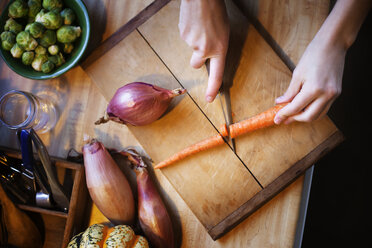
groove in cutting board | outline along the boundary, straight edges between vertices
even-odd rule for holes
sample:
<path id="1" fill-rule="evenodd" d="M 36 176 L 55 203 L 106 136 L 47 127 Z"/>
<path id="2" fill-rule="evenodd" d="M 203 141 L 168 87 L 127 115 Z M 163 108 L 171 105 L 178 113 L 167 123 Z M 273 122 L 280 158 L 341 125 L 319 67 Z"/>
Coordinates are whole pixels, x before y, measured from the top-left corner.
<path id="1" fill-rule="evenodd" d="M 147 40 L 141 33 L 138 29 L 136 29 L 137 31 L 144 40 L 152 50 L 154 53 L 164 65 L 170 73 L 180 85 L 183 88 L 185 88 L 180 81 L 174 74 L 151 45 Z M 197 103 L 190 93 L 187 90 L 187 94 L 195 104 L 201 112 L 213 127 L 220 135 L 221 133 L 218 129 L 205 113 L 202 109 Z M 257 183 L 262 189 L 264 188 L 255 176 L 245 164 L 243 160 L 239 157 L 239 155 L 234 152 L 235 155 L 241 162 L 251 175 Z M 229 143 L 224 139 L 225 144 L 229 147 L 232 152 L 233 150 L 233 149 Z"/>

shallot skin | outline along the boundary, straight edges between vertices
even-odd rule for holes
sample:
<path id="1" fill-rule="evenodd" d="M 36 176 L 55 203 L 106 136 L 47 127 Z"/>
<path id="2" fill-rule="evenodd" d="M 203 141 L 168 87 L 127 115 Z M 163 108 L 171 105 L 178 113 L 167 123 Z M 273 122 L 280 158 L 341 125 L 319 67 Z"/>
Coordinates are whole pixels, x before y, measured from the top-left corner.
<path id="1" fill-rule="evenodd" d="M 146 168 L 139 167 L 135 169 L 137 177 L 138 197 L 138 212 L 140 225 L 146 236 L 150 241 L 153 246 L 159 248 L 174 248 L 174 237 L 172 223 L 170 217 L 164 204 L 153 182 L 148 173 Z"/>
<path id="2" fill-rule="evenodd" d="M 115 121 L 126 124 L 130 124 L 136 126 L 141 126 L 149 124 L 160 118 L 165 112 L 169 106 L 171 101 L 174 97 L 185 93 L 186 89 L 180 89 L 170 90 L 159 87 L 158 86 L 142 82 L 134 82 L 125 85 L 118 89 L 110 101 L 106 111 L 109 119 Z"/>
<path id="3" fill-rule="evenodd" d="M 90 195 L 93 201 L 101 212 L 105 216 L 114 224 L 133 224 L 135 217 L 135 205 L 132 190 L 126 177 L 108 152 L 102 144 L 96 140 L 91 140 L 89 143 L 84 145 L 83 150 L 87 186 Z"/>

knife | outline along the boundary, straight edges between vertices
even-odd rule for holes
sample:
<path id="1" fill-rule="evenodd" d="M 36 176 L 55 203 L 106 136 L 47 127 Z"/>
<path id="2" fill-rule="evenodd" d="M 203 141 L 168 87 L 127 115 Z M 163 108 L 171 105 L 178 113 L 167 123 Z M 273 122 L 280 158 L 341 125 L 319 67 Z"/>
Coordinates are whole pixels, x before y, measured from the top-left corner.
<path id="1" fill-rule="evenodd" d="M 66 212 L 68 211 L 70 202 L 69 197 L 67 193 L 59 182 L 57 176 L 55 167 L 52 163 L 50 158 L 46 147 L 40 138 L 33 129 L 30 129 L 30 135 L 33 142 L 36 148 L 38 155 L 46 174 L 50 187 L 53 199 L 59 207 Z"/>
<path id="2" fill-rule="evenodd" d="M 227 84 L 225 80 L 224 79 L 220 88 L 219 93 L 220 104 L 224 118 L 227 129 L 228 137 L 224 137 L 225 140 L 231 147 L 235 154 L 236 150 L 235 139 L 231 138 L 229 126 L 234 123 L 233 122 L 232 116 L 231 101 L 229 89 L 232 84 Z M 210 70 L 209 65 L 209 60 L 207 60 L 205 64 L 207 69 L 208 75 Z"/>
<path id="3" fill-rule="evenodd" d="M 222 88 L 219 92 L 219 97 L 222 110 L 224 117 L 228 135 L 228 143 L 231 144 L 232 150 L 233 148 L 234 153 L 236 153 L 236 150 L 235 139 L 231 137 L 229 126 L 233 124 L 230 95 L 228 91 Z"/>
<path id="4" fill-rule="evenodd" d="M 22 159 L 22 165 L 25 169 L 23 171 L 28 173 L 31 175 L 29 176 L 33 181 L 35 193 L 37 192 L 36 182 L 43 192 L 50 192 L 50 189 L 45 176 L 45 172 L 41 169 L 36 166 L 35 167 L 35 162 L 34 158 L 32 141 L 31 136 L 28 130 L 18 130 L 17 133 L 18 138 L 21 149 Z"/>

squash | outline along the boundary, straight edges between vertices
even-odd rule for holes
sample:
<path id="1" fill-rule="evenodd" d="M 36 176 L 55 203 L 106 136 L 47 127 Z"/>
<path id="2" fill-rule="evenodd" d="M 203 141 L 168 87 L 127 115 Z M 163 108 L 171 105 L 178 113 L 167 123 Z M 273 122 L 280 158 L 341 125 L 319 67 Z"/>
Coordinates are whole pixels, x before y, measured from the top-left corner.
<path id="1" fill-rule="evenodd" d="M 68 244 L 67 248 L 81 248 L 85 247 L 104 248 L 149 248 L 148 242 L 143 236 L 137 235 L 135 233 L 130 226 L 124 225 L 118 225 L 113 227 L 109 227 L 104 224 L 93 224 L 84 231 L 74 236 Z"/>

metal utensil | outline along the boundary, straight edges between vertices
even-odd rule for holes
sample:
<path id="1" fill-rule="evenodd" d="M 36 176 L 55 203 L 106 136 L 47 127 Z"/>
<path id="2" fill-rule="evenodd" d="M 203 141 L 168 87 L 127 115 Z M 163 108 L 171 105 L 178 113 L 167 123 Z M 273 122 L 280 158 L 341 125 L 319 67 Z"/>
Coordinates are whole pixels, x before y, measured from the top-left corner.
<path id="1" fill-rule="evenodd" d="M 40 170 L 36 169 L 35 162 L 33 157 L 33 153 L 32 142 L 30 134 L 27 130 L 19 130 L 17 133 L 20 143 L 22 156 L 23 166 L 33 174 L 34 181 L 35 201 L 36 205 L 40 207 L 46 208 L 50 208 L 54 206 L 51 198 L 49 185 L 48 185 L 46 180 L 44 179 Z"/>
<path id="2" fill-rule="evenodd" d="M 231 107 L 229 95 L 226 91 L 223 91 L 223 94 L 221 90 L 219 92 L 219 97 L 223 115 L 224 117 L 228 135 L 228 141 L 232 148 L 235 154 L 236 152 L 236 150 L 235 139 L 231 137 L 229 125 L 233 124 Z"/>
<path id="3" fill-rule="evenodd" d="M 224 137 L 225 140 L 231 147 L 235 154 L 236 152 L 235 138 L 231 138 L 229 126 L 234 123 L 233 122 L 232 116 L 231 101 L 229 91 L 229 87 L 230 89 L 231 85 L 229 85 L 223 80 L 222 84 L 219 91 L 219 95 L 220 103 L 223 115 L 227 129 L 228 136 L 227 139 Z M 209 76 L 210 69 L 209 60 L 207 60 L 205 64 L 207 69 L 208 74 Z M 224 74 L 224 78 L 226 78 L 225 76 Z"/>
<path id="4" fill-rule="evenodd" d="M 41 162 L 45 171 L 50 187 L 53 198 L 57 205 L 65 211 L 68 211 L 69 205 L 69 199 L 66 193 L 61 185 L 58 181 L 57 175 L 54 167 L 51 161 L 47 150 L 45 146 L 39 137 L 32 128 L 30 131 L 31 138 L 34 144 Z"/>
<path id="5" fill-rule="evenodd" d="M 35 194 L 33 186 L 33 175 L 28 173 L 23 173 L 21 169 L 22 167 L 22 162 L 21 160 L 9 157 L 0 151 L 0 181 L 3 187 L 6 191 L 10 193 L 12 200 L 18 201 L 23 204 L 26 204 L 34 201 Z"/>

